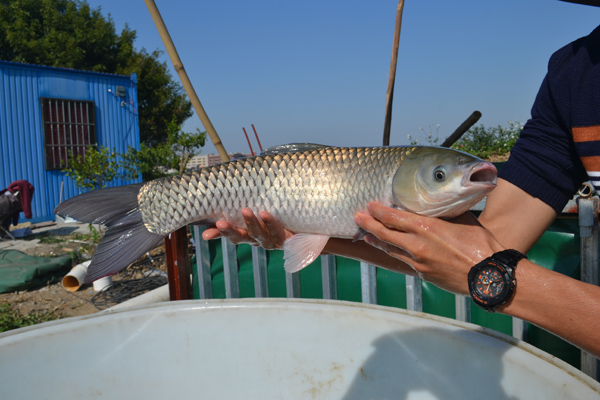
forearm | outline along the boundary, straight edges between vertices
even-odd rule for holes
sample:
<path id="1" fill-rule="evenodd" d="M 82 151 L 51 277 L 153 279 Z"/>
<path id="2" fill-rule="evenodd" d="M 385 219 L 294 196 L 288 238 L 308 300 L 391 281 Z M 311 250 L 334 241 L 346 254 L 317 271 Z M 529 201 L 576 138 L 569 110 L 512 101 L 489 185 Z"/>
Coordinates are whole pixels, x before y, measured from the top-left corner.
<path id="1" fill-rule="evenodd" d="M 353 242 L 348 239 L 330 238 L 324 249 L 324 254 L 333 254 L 361 261 L 392 271 L 409 275 L 415 275 L 414 269 L 404 262 L 397 259 L 374 247 L 367 244 L 363 241 L 357 241 Z"/>
<path id="2" fill-rule="evenodd" d="M 600 287 L 569 278 L 559 273 L 545 269 L 527 260 L 522 260 L 518 265 L 516 272 L 517 287 L 514 298 L 505 305 L 498 308 L 499 312 L 526 320 L 561 337 L 565 340 L 600 358 Z"/>
<path id="3" fill-rule="evenodd" d="M 552 208 L 539 199 L 532 196 L 516 186 L 502 179 L 498 179 L 497 186 L 487 197 L 486 206 L 479 218 L 479 222 L 490 231 L 499 242 L 507 248 L 512 248 L 527 253 L 556 218 L 556 214 Z"/>

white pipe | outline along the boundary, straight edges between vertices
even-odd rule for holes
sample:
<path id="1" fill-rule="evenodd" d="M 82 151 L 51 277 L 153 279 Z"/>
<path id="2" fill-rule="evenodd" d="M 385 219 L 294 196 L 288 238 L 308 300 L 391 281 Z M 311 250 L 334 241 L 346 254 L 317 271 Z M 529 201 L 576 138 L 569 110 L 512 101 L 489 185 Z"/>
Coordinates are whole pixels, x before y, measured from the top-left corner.
<path id="1" fill-rule="evenodd" d="M 72 268 L 68 274 L 64 276 L 62 280 L 62 284 L 65 289 L 70 292 L 75 292 L 83 285 L 85 276 L 86 276 L 88 267 L 92 260 L 79 264 Z"/>

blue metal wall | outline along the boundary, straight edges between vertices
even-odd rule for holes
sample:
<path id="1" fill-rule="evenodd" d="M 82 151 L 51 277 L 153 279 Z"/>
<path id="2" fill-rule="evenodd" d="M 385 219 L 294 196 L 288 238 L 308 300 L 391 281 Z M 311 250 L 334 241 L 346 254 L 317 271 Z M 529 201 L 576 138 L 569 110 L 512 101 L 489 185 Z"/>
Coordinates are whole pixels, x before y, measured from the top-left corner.
<path id="1" fill-rule="evenodd" d="M 53 209 L 59 204 L 62 189 L 62 201 L 80 193 L 73 181 L 60 171 L 45 171 L 45 160 L 41 101 L 41 97 L 93 101 L 95 105 L 96 137 L 99 145 L 114 149 L 120 153 L 125 153 L 129 146 L 139 149 L 140 145 L 138 120 L 137 81 L 135 75 L 129 76 L 105 74 L 0 61 L 0 157 L 2 161 L 0 172 L 0 189 L 6 188 L 11 182 L 22 179 L 31 182 L 35 189 L 32 205 L 33 218 L 29 221 L 36 222 L 54 219 Z M 116 86 L 124 86 L 126 90 L 126 97 L 116 97 Z M 112 187 L 132 182 L 114 181 Z M 27 221 L 21 212 L 20 222 Z"/>

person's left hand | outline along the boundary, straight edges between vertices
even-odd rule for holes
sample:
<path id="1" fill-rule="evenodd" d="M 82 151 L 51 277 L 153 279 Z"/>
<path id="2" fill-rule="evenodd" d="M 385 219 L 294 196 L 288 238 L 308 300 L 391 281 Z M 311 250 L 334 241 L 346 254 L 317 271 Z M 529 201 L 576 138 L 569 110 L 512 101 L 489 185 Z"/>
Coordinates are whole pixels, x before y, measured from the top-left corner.
<path id="1" fill-rule="evenodd" d="M 474 215 L 469 212 L 448 221 L 437 218 L 432 218 L 387 207 L 377 203 L 368 203 L 368 213 L 357 213 L 355 222 L 368 233 L 364 237 L 366 242 L 394 257 L 409 264 L 421 278 L 449 291 L 460 294 L 468 295 L 467 275 L 472 266 L 495 253 L 503 249 L 490 232 L 480 225 Z"/>

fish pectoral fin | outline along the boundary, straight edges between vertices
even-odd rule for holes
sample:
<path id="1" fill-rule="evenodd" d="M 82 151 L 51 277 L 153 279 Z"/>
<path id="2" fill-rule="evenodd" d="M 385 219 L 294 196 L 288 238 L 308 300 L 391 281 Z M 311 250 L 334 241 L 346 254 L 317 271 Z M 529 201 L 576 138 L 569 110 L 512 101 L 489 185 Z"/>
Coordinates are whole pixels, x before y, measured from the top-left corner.
<path id="1" fill-rule="evenodd" d="M 293 273 L 299 271 L 311 263 L 320 255 L 330 236 L 310 234 L 296 234 L 285 241 L 283 249 L 284 249 L 284 267 L 286 272 Z"/>

